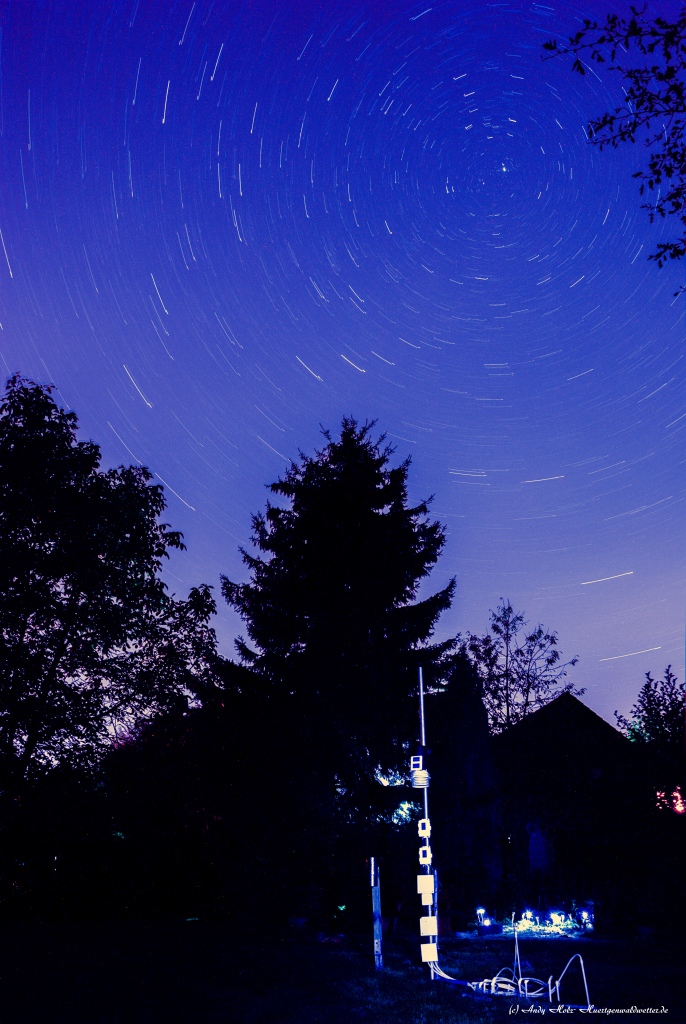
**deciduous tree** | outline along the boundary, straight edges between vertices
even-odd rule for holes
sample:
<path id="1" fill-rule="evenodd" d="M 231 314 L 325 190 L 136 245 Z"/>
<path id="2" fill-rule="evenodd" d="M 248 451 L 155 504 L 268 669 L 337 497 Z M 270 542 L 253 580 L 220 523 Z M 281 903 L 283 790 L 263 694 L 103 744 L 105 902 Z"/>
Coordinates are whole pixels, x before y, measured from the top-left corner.
<path id="1" fill-rule="evenodd" d="M 170 548 L 183 548 L 181 534 L 158 521 L 166 505 L 161 486 L 150 484 L 151 473 L 143 467 L 121 467 L 101 472 L 98 444 L 76 440 L 77 416 L 58 407 L 49 388 L 14 376 L 8 382 L 0 413 L 0 788 L 9 791 L 58 764 L 92 765 L 111 742 L 116 722 L 130 730 L 138 721 L 189 697 L 195 679 L 204 686 L 214 654 L 214 639 L 207 622 L 214 606 L 208 588 L 196 588 L 185 603 L 173 601 L 158 573 Z"/>
<path id="2" fill-rule="evenodd" d="M 655 680 L 649 671 L 628 718 L 615 711 L 618 728 L 631 740 L 643 748 L 646 770 L 659 806 L 676 810 L 684 814 L 684 795 L 686 791 L 686 777 L 684 771 L 684 755 L 686 747 L 686 686 L 678 681 L 669 664 L 662 679 Z"/>
<path id="3" fill-rule="evenodd" d="M 650 672 L 646 672 L 646 679 L 630 712 L 630 719 L 615 711 L 618 727 L 632 741 L 640 743 L 649 743 L 666 748 L 671 747 L 682 747 L 684 739 L 686 685 L 679 683 L 669 664 L 661 680 L 654 680 Z"/>
<path id="4" fill-rule="evenodd" d="M 554 39 L 542 45 L 551 55 L 574 54 L 573 69 L 580 74 L 586 74 L 585 58 L 618 74 L 623 81 L 624 103 L 590 121 L 588 132 L 591 143 L 602 149 L 641 139 L 648 151 L 647 168 L 638 170 L 632 175 L 640 181 L 640 195 L 651 197 L 643 205 L 652 220 L 674 215 L 686 228 L 686 6 L 674 21 L 660 15 L 649 19 L 645 14 L 646 8 L 632 7 L 630 17 L 608 14 L 603 22 L 586 19 L 582 28 L 563 46 Z M 661 266 L 669 259 L 681 259 L 686 253 L 686 231 L 679 238 L 659 243 L 649 258 Z"/>
<path id="5" fill-rule="evenodd" d="M 501 604 L 491 614 L 490 632 L 481 637 L 471 634 L 461 638 L 461 649 L 474 663 L 481 679 L 483 701 L 488 713 L 490 727 L 493 732 L 500 732 L 564 692 L 569 692 L 576 696 L 581 696 L 585 690 L 575 688 L 572 683 L 562 684 L 568 668 L 574 666 L 578 660 L 577 656 L 562 664 L 556 632 L 549 633 L 539 624 L 529 631 L 523 613 L 515 613 L 510 602 L 501 598 Z"/>

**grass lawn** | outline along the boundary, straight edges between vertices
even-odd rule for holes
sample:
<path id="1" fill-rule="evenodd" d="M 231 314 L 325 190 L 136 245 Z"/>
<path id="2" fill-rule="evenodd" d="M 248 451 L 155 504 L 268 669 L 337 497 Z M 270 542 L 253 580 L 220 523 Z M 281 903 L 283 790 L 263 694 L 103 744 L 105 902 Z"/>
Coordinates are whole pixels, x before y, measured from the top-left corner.
<path id="1" fill-rule="evenodd" d="M 146 924 L 131 922 L 91 925 L 21 923 L 0 925 L 0 1024 L 182 1024 L 350 1024 L 460 1024 L 503 1021 L 514 1016 L 511 1000 L 479 997 L 453 985 L 429 981 L 428 970 L 418 963 L 417 940 L 408 933 L 385 945 L 385 970 L 374 971 L 370 936 L 323 942 L 296 932 L 267 940 L 243 934 L 225 924 L 197 921 Z M 592 939 L 586 940 L 531 940 L 520 943 L 523 966 L 528 962 L 535 977 L 558 976 L 574 951 L 584 956 L 592 1004 L 602 1009 L 665 1006 L 670 1012 L 659 1015 L 676 1024 L 686 1024 L 686 1000 L 681 992 L 683 972 L 680 950 L 672 943 Z M 512 965 L 513 945 L 511 939 L 441 939 L 441 966 L 467 981 L 493 976 L 501 967 Z M 547 1011 L 524 1014 L 527 1004 L 522 1003 L 517 1014 L 522 1020 L 551 1015 L 547 1002 L 534 1004 Z M 603 1014 L 602 1019 L 638 1019 L 639 1014 Z M 589 1020 L 588 1016 L 575 1011 L 565 1015 L 566 1020 Z M 580 991 L 572 982 L 569 994 Z"/>

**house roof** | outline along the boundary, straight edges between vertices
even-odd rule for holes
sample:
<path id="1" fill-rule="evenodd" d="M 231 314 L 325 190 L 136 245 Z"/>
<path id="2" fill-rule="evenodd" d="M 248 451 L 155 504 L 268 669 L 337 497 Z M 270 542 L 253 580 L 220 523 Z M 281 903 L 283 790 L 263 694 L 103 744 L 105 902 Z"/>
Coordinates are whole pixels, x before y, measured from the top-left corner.
<path id="1" fill-rule="evenodd" d="M 612 745 L 617 749 L 627 750 L 631 745 L 630 741 L 621 733 L 572 694 L 565 692 L 494 738 L 496 743 L 506 746 L 523 744 L 539 741 L 549 736 L 557 736 L 562 729 L 568 740 L 572 734 L 583 741 Z"/>
<path id="2" fill-rule="evenodd" d="M 603 790 L 610 792 L 632 786 L 639 764 L 637 747 L 611 725 L 571 694 L 565 693 L 493 738 L 493 748 L 500 767 L 503 786 L 531 794 L 581 794 Z"/>

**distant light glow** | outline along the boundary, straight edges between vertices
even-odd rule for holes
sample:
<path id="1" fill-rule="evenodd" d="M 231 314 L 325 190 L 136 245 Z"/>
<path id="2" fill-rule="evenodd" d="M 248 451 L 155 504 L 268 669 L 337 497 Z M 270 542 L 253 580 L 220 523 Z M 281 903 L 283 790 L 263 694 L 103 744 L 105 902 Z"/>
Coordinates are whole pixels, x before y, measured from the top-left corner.
<path id="1" fill-rule="evenodd" d="M 573 937 L 581 934 L 593 928 L 591 911 L 587 909 L 582 910 L 576 909 L 569 913 L 557 910 L 551 911 L 545 916 L 540 916 L 528 909 L 523 912 L 520 921 L 513 921 L 513 925 L 505 924 L 505 931 L 514 926 L 515 931 L 550 937 Z"/>
<path id="2" fill-rule="evenodd" d="M 393 813 L 391 817 L 392 823 L 396 825 L 403 825 L 408 823 L 415 819 L 419 810 L 419 805 L 410 801 L 402 801 Z"/>
<path id="3" fill-rule="evenodd" d="M 379 766 L 374 774 L 376 779 L 382 786 L 397 786 L 406 784 L 407 780 L 406 776 L 396 771 L 390 770 L 383 771 Z"/>
<path id="4" fill-rule="evenodd" d="M 681 788 L 678 784 L 673 792 L 668 796 L 665 790 L 656 792 L 656 806 L 662 810 L 670 810 L 678 814 L 682 814 L 686 813 L 686 802 L 682 793 Z"/>

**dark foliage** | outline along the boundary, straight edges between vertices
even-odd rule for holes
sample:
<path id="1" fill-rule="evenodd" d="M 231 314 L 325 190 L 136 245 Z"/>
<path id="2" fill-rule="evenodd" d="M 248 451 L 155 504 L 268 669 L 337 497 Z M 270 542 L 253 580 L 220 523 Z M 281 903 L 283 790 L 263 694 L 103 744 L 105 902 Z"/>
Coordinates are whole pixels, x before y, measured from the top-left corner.
<path id="1" fill-rule="evenodd" d="M 529 632 L 522 613 L 515 613 L 510 602 L 501 599 L 502 603 L 495 612 L 491 610 L 491 632 L 481 637 L 471 634 L 461 638 L 461 650 L 474 664 L 481 680 L 483 701 L 487 711 L 490 727 L 493 732 L 501 732 L 565 691 L 581 697 L 585 690 L 576 688 L 570 683 L 562 684 L 568 668 L 577 664 L 578 656 L 563 664 L 557 645 L 557 632 L 549 633 L 539 624 Z"/>
<path id="2" fill-rule="evenodd" d="M 242 553 L 252 579 L 244 585 L 223 579 L 223 594 L 245 619 L 252 648 L 242 639 L 237 646 L 243 659 L 258 674 L 265 699 L 278 704 L 294 746 L 305 744 L 312 774 L 344 815 L 366 814 L 383 792 L 375 777 L 377 769 L 404 770 L 405 744 L 414 737 L 416 670 L 420 661 L 427 666 L 438 662 L 453 643 L 428 644 L 439 614 L 450 605 L 455 582 L 424 600 L 416 601 L 419 584 L 428 575 L 444 544 L 444 530 L 438 522 L 427 520 L 428 503 L 407 507 L 408 460 L 391 468 L 392 449 L 370 436 L 374 425 L 344 418 L 338 440 L 325 431 L 326 447 L 291 464 L 284 478 L 271 485 L 271 492 L 285 500 L 283 507 L 268 503 L 266 511 L 253 517 L 253 543 L 261 554 Z"/>
<path id="3" fill-rule="evenodd" d="M 660 16 L 647 20 L 644 7 L 640 9 L 631 6 L 631 17 L 623 18 L 615 14 L 608 15 L 603 23 L 586 19 L 583 28 L 571 38 L 566 46 L 552 40 L 542 45 L 553 56 L 570 53 L 574 55 L 573 70 L 585 75 L 584 56 L 598 64 L 608 64 L 609 70 L 618 72 L 626 85 L 624 103 L 589 123 L 590 142 L 602 149 L 642 138 L 649 151 L 647 168 L 636 171 L 633 176 L 640 181 L 640 195 L 656 193 L 655 198 L 643 204 L 652 220 L 673 215 L 686 227 L 686 7 L 674 22 Z M 686 253 L 686 233 L 674 240 L 660 243 L 649 257 L 661 266 L 669 259 L 681 259 Z M 637 66 L 632 55 L 639 55 Z"/>
<path id="4" fill-rule="evenodd" d="M 686 686 L 678 681 L 669 664 L 662 679 L 654 680 L 649 671 L 628 719 L 615 711 L 618 727 L 627 737 L 642 748 L 645 756 L 646 767 L 654 786 L 659 792 L 659 799 L 666 810 L 678 795 L 674 793 L 678 787 L 686 793 L 684 766 L 686 749 Z M 683 795 L 680 804 L 683 808 Z"/>
<path id="5" fill-rule="evenodd" d="M 684 740 L 684 719 L 686 686 L 682 682 L 680 685 L 669 664 L 665 670 L 663 679 L 654 681 L 650 672 L 646 672 L 646 679 L 631 710 L 631 718 L 628 719 L 615 711 L 618 726 L 629 739 L 639 743 L 650 743 L 666 748 L 672 747 L 681 748 Z"/>
<path id="6" fill-rule="evenodd" d="M 117 732 L 130 732 L 140 721 L 163 710 L 188 703 L 188 697 L 211 686 L 212 665 L 216 660 L 214 635 L 207 622 L 215 606 L 208 587 L 193 589 L 187 601 L 177 602 L 168 596 L 158 573 L 169 548 L 183 548 L 181 535 L 157 521 L 166 506 L 161 487 L 150 484 L 151 472 L 139 466 L 100 471 L 100 452 L 96 443 L 76 440 L 77 416 L 58 408 L 48 388 L 15 376 L 9 379 L 0 412 L 0 788 L 11 795 L 32 779 L 60 765 L 92 768 Z"/>
<path id="7" fill-rule="evenodd" d="M 364 863 L 370 849 L 383 856 L 401 833 L 370 820 L 351 828 L 345 817 L 323 811 L 319 778 L 303 748 L 293 747 L 275 709 L 234 688 L 241 674 L 229 671 L 223 699 L 177 716 L 168 714 L 144 728 L 138 735 L 109 754 L 96 776 L 96 785 L 77 793 L 63 787 L 52 811 L 46 785 L 14 833 L 15 871 L 23 906 L 48 907 L 60 916 L 227 918 L 269 931 L 293 917 L 307 919 L 309 927 L 332 933 L 360 914 L 366 923 L 369 891 Z M 401 853 L 389 860 L 401 874 L 410 857 Z M 58 874 L 54 875 L 53 853 L 58 853 Z M 31 892 L 25 885 L 24 876 L 31 878 Z"/>

